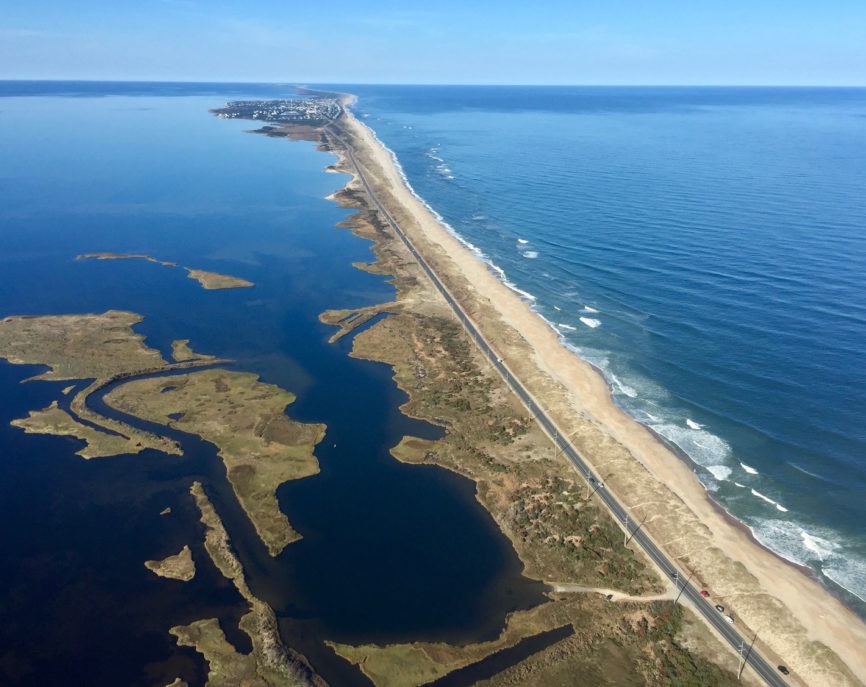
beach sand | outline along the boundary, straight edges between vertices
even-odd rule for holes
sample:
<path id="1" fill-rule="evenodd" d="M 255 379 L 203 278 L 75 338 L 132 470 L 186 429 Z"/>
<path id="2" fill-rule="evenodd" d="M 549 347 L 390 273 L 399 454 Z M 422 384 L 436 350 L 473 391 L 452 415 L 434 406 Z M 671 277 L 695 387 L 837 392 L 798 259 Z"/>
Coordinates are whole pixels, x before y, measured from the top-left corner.
<path id="1" fill-rule="evenodd" d="M 790 683 L 816 685 L 862 685 L 866 677 L 866 624 L 809 575 L 759 545 L 746 529 L 728 517 L 709 497 L 689 465 L 647 429 L 615 405 L 606 381 L 594 368 L 564 347 L 556 333 L 513 291 L 506 286 L 468 247 L 449 232 L 404 182 L 392 156 L 367 127 L 349 113 L 339 121 L 349 138 L 356 158 L 373 190 L 503 360 L 609 487 L 659 545 L 735 616 L 741 633 L 758 632 L 757 646 L 770 661 L 787 664 L 792 672 Z"/>

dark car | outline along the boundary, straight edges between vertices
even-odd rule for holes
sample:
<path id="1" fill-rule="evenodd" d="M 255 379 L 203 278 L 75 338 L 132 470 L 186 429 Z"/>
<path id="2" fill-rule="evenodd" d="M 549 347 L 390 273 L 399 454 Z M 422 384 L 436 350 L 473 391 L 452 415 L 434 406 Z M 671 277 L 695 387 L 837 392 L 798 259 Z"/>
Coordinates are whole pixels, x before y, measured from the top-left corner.
<path id="1" fill-rule="evenodd" d="M 705 590 L 701 590 L 700 593 L 702 597 L 706 598 L 710 596 L 709 592 Z"/>
<path id="2" fill-rule="evenodd" d="M 779 672 L 783 674 L 784 675 L 789 675 L 790 673 L 789 669 L 785 666 L 783 665 L 779 665 L 778 668 Z"/>
<path id="3" fill-rule="evenodd" d="M 715 609 L 721 613 L 722 612 L 724 612 L 725 608 L 724 606 L 720 605 L 716 604 L 718 605 L 715 605 Z"/>

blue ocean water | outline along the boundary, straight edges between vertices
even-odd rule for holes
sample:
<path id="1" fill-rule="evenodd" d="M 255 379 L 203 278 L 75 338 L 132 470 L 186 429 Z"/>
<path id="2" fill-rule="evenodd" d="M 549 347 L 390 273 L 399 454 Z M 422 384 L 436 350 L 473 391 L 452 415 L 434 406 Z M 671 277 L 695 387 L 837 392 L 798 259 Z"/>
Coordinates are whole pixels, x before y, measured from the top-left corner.
<path id="1" fill-rule="evenodd" d="M 605 373 L 618 404 L 689 455 L 713 499 L 750 527 L 758 540 L 787 559 L 808 566 L 861 613 L 866 595 L 866 360 L 866 89 L 357 87 L 344 89 L 360 95 L 356 111 L 398 158 L 411 187 L 559 332 L 566 344 Z"/>

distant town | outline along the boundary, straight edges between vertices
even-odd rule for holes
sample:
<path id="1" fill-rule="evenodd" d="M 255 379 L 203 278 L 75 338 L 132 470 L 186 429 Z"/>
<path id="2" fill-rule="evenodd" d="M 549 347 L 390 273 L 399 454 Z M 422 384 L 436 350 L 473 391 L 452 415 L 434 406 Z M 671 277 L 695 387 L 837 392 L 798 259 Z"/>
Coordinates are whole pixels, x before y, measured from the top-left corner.
<path id="1" fill-rule="evenodd" d="M 220 117 L 228 119 L 249 119 L 280 123 L 301 123 L 313 125 L 320 125 L 336 119 L 342 114 L 343 110 L 338 100 L 331 98 L 323 98 L 313 97 L 282 100 L 260 101 L 232 101 L 227 103 L 225 107 L 212 111 Z"/>

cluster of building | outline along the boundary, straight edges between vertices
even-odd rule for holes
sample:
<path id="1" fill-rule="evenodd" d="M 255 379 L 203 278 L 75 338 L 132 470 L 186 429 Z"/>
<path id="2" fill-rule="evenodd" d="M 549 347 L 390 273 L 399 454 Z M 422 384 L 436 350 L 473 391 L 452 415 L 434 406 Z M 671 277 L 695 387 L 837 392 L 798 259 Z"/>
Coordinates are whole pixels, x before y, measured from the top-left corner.
<path id="1" fill-rule="evenodd" d="M 225 107 L 215 111 L 218 116 L 229 119 L 249 119 L 283 123 L 301 123 L 317 125 L 336 119 L 342 114 L 342 107 L 337 99 L 325 98 L 304 98 L 300 99 L 261 101 L 236 101 L 228 102 Z"/>

